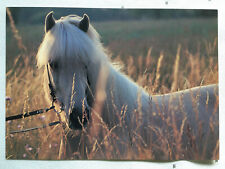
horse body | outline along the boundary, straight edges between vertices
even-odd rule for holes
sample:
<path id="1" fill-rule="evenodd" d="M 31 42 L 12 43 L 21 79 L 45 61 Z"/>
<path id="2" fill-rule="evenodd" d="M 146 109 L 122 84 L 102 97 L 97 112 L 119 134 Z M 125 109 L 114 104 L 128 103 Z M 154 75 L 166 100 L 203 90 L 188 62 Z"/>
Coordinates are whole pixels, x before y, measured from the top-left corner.
<path id="1" fill-rule="evenodd" d="M 151 139 L 153 143 L 157 144 L 160 135 L 155 130 L 161 129 L 162 135 L 168 135 L 166 139 L 181 139 L 177 142 L 174 140 L 174 144 L 179 144 L 187 149 L 196 149 L 192 151 L 205 151 L 209 160 L 213 156 L 219 136 L 219 127 L 218 120 L 219 122 L 218 103 L 218 85 L 214 85 L 202 86 L 162 95 L 150 95 L 124 75 L 114 69 L 110 71 L 111 73 L 108 77 L 108 83 L 106 88 L 112 90 L 106 90 L 108 91 L 102 116 L 104 120 L 108 125 L 108 127 L 112 127 L 119 123 L 118 117 L 122 116 L 117 113 L 123 111 L 123 106 L 127 106 L 126 113 L 125 124 L 127 127 L 127 133 L 131 133 L 138 128 L 138 131 L 146 144 L 149 144 L 149 140 Z M 160 159 L 160 155 L 154 158 Z M 115 104 L 116 108 L 112 105 Z M 113 92 L 114 96 L 111 96 Z M 139 122 L 141 124 L 137 126 Z M 127 138 L 129 136 L 123 136 Z M 148 137 L 152 136 L 152 139 Z"/>
<path id="2" fill-rule="evenodd" d="M 51 68 L 50 71 L 51 80 L 56 91 L 56 95 L 59 102 L 65 104 L 65 120 L 69 125 L 70 128 L 75 129 L 77 134 L 69 139 L 71 151 L 81 151 L 80 146 L 82 141 L 89 153 L 93 147 L 93 141 L 105 138 L 104 133 L 106 129 L 109 134 L 115 129 L 120 140 L 132 146 L 138 140 L 154 154 L 155 159 L 164 159 L 160 148 L 161 144 L 170 149 L 175 149 L 177 153 L 184 153 L 184 158 L 190 155 L 190 151 L 184 152 L 179 152 L 181 148 L 197 152 L 205 153 L 208 159 L 214 157 L 214 151 L 217 151 L 218 135 L 218 85 L 203 86 L 173 93 L 162 95 L 151 96 L 125 75 L 115 68 L 108 58 L 105 51 L 100 42 L 98 34 L 95 30 L 89 23 L 89 19 L 85 14 L 83 18 L 72 15 L 63 17 L 56 22 L 50 12 L 46 18 L 46 34 L 37 54 L 37 59 L 39 67 L 49 64 Z M 94 140 L 84 140 L 82 133 L 83 129 L 88 134 L 88 138 L 92 137 Z M 119 144 L 119 151 L 126 151 L 123 144 Z M 45 86 L 48 80 L 45 74 Z M 209 140 L 206 144 L 202 144 L 205 140 Z M 172 159 L 177 157 L 171 156 Z M 171 150 L 169 154 L 173 154 Z"/>

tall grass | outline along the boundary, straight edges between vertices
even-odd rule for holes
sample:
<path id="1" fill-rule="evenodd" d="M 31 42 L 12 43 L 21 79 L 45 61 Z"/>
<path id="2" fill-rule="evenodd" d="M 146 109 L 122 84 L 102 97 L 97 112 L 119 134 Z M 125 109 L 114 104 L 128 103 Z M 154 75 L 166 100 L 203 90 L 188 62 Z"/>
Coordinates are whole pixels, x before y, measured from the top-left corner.
<path id="1" fill-rule="evenodd" d="M 10 121 L 6 123 L 6 158 L 9 159 L 108 159 L 133 159 L 137 160 L 150 159 L 155 159 L 155 155 L 152 151 L 152 146 L 157 148 L 162 159 L 170 160 L 179 159 L 191 159 L 194 155 L 190 152 L 184 154 L 185 150 L 181 146 L 181 137 L 184 129 L 185 117 L 179 129 L 173 123 L 169 124 L 174 130 L 174 140 L 168 140 L 161 128 L 151 128 L 153 132 L 160 138 L 160 145 L 152 143 L 151 136 L 148 137 L 149 142 L 148 146 L 140 135 L 138 128 L 134 128 L 132 133 L 126 133 L 126 125 L 123 118 L 126 113 L 126 105 L 121 111 L 115 107 L 116 112 L 120 118 L 120 122 L 112 128 L 108 128 L 97 112 L 93 112 L 95 122 L 100 125 L 93 126 L 92 131 L 88 134 L 84 128 L 80 139 L 80 146 L 77 151 L 66 156 L 68 150 L 66 137 L 70 135 L 76 139 L 76 132 L 71 134 L 71 131 L 66 130 L 60 125 L 30 132 L 12 135 L 8 134 L 9 131 L 38 126 L 57 120 L 59 119 L 53 111 L 46 114 L 15 121 Z M 196 86 L 218 83 L 218 77 L 217 38 L 216 36 L 211 40 L 206 40 L 198 46 L 196 50 L 192 50 L 192 45 L 181 45 L 186 42 L 181 37 L 176 51 L 169 51 L 170 54 L 157 48 L 149 46 L 145 49 L 145 54 L 132 55 L 135 51 L 137 44 L 133 44 L 133 40 L 143 42 L 138 38 L 130 40 L 126 38 L 130 52 L 126 55 L 122 53 L 112 57 L 112 61 L 119 62 L 123 66 L 122 70 L 135 81 L 151 94 L 167 93 L 171 91 L 176 91 Z M 22 41 L 29 38 L 24 35 L 22 40 L 16 30 L 14 23 L 10 23 L 18 43 L 18 48 L 23 50 L 27 49 L 26 53 L 23 51 L 14 58 L 12 63 L 6 74 L 7 81 L 6 90 L 7 96 L 11 96 L 11 101 L 7 101 L 6 106 L 6 114 L 7 116 L 50 106 L 44 99 L 44 93 L 42 85 L 42 76 L 43 70 L 36 70 L 34 58 L 35 54 L 28 44 L 21 47 Z M 100 91 L 95 107 L 95 110 L 101 109 L 101 105 L 104 100 L 104 91 Z M 121 139 L 124 134 L 129 135 L 131 144 L 127 144 L 127 142 Z M 199 152 L 199 154 L 194 154 L 196 159 L 204 159 L 204 152 Z M 137 127 L 139 122 L 138 113 L 134 113 L 136 121 L 132 121 Z M 100 140 L 96 135 L 98 130 L 102 131 L 103 139 Z M 121 42 L 117 40 L 112 43 L 108 42 L 108 48 L 113 49 L 115 42 Z M 87 141 L 91 142 L 91 148 L 87 149 L 83 144 Z M 218 147 L 213 151 L 215 159 L 218 159 Z M 124 30 L 125 25 L 123 25 L 117 31 Z M 168 119 L 164 119 L 164 124 L 169 123 Z M 171 121 L 175 121 L 172 115 Z M 136 32 L 142 28 L 138 27 Z M 117 51 L 121 48 L 117 46 Z M 101 82 L 100 86 L 105 84 Z"/>

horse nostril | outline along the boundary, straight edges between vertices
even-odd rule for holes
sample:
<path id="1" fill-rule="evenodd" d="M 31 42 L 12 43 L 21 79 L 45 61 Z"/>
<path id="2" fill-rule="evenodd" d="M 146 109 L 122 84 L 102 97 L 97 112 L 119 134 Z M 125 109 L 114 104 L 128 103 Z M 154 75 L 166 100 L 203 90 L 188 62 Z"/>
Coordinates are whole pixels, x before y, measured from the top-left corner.
<path id="1" fill-rule="evenodd" d="M 85 126 L 89 119 L 90 109 L 87 107 L 86 107 L 84 112 L 80 111 L 82 110 L 78 111 L 80 110 L 76 108 L 75 107 L 72 111 L 69 116 L 69 127 L 72 129 L 82 129 L 83 126 Z"/>

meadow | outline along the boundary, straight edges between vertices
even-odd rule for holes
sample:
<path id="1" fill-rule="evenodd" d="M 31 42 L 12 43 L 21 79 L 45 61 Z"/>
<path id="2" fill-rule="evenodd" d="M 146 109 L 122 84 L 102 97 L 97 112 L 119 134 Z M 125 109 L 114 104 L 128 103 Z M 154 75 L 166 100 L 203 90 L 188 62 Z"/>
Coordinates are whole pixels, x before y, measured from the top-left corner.
<path id="1" fill-rule="evenodd" d="M 101 36 L 103 44 L 107 48 L 112 61 L 122 66 L 121 70 L 151 94 L 161 94 L 197 86 L 218 83 L 218 65 L 217 18 L 189 18 L 181 19 L 139 20 L 98 22 L 92 23 Z M 7 26 L 6 51 L 7 68 L 6 73 L 6 95 L 12 99 L 6 102 L 6 116 L 27 112 L 49 106 L 44 98 L 44 93 L 42 85 L 42 70 L 38 70 L 36 66 L 35 56 L 44 34 L 44 25 L 24 25 L 20 24 L 16 25 L 18 32 L 12 30 L 9 24 Z M 59 159 L 61 141 L 60 137 L 62 130 L 60 125 L 34 131 L 11 135 L 8 131 L 18 130 L 31 127 L 38 126 L 57 120 L 57 117 L 53 111 L 46 114 L 15 121 L 10 121 L 6 123 L 6 159 Z M 120 156 L 108 153 L 97 154 L 96 158 L 113 159 L 134 159 L 139 160 L 155 158 L 151 156 L 144 158 L 141 152 L 146 151 L 139 147 L 137 141 L 137 152 L 135 153 L 128 149 L 126 154 Z M 165 160 L 177 159 L 182 159 L 181 154 L 175 155 L 179 151 L 174 150 L 172 155 L 166 151 L 168 147 L 162 147 Z M 198 160 L 204 159 L 204 154 L 200 152 L 194 156 Z M 214 159 L 218 159 L 219 155 L 218 150 L 215 150 Z M 76 159 L 82 159 L 82 154 L 77 154 Z M 17 32 L 21 38 L 16 37 Z M 74 159 L 74 157 L 66 158 L 68 159 Z"/>

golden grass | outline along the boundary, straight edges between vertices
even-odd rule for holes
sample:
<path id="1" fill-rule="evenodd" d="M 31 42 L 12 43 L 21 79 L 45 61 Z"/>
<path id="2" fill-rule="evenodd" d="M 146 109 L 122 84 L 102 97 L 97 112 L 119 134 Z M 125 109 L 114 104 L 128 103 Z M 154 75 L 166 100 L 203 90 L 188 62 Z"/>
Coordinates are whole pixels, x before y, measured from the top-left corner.
<path id="1" fill-rule="evenodd" d="M 10 21 L 10 25 L 13 33 L 14 35 L 14 37 L 17 41 L 18 48 L 21 50 L 27 51 L 27 49 L 24 45 L 22 41 L 22 39 L 18 32 L 17 27 L 16 29 L 15 23 L 12 16 L 11 12 L 9 8 L 6 8 L 6 11 Z"/>
<path id="2" fill-rule="evenodd" d="M 138 160 L 149 159 L 154 159 L 154 155 L 151 151 L 151 148 L 147 147 L 137 130 L 130 134 L 132 145 L 127 144 L 121 141 L 120 136 L 115 134 L 125 132 L 126 127 L 122 118 L 119 124 L 110 129 L 106 125 L 99 115 L 95 113 L 96 127 L 93 126 L 91 134 L 87 134 L 84 128 L 82 139 L 87 139 L 94 143 L 91 151 L 86 150 L 78 151 L 72 154 L 71 157 L 66 156 L 68 149 L 66 146 L 66 135 L 60 125 L 54 127 L 22 134 L 10 135 L 6 135 L 6 158 L 13 159 L 82 159 L 86 158 L 91 159 L 134 159 Z M 28 65 L 22 64 L 20 63 L 21 66 L 14 67 L 11 74 L 7 75 L 7 84 L 6 89 L 7 95 L 12 98 L 11 102 L 8 102 L 6 106 L 6 116 L 16 114 L 19 112 L 25 112 L 49 106 L 44 99 L 44 93 L 42 88 L 41 79 L 42 74 Z M 173 85 L 175 82 L 179 90 L 189 87 L 214 83 L 218 82 L 216 76 L 218 78 L 217 63 L 213 61 L 210 61 L 210 67 L 203 64 L 197 66 L 198 70 L 196 70 L 196 66 L 201 58 L 193 59 L 192 54 L 190 54 L 188 64 L 185 70 L 185 69 L 178 71 L 176 59 L 174 66 L 176 73 L 168 72 L 168 74 L 173 74 L 175 81 L 171 81 Z M 182 134 L 184 129 L 185 117 L 180 128 L 175 125 L 171 125 L 174 131 L 174 140 L 177 146 L 171 145 L 171 140 L 167 140 L 168 137 L 165 134 L 160 128 L 151 128 L 160 139 L 161 146 L 157 148 L 162 155 L 162 159 L 170 160 L 179 159 L 183 159 L 183 150 L 180 143 Z M 160 70 L 163 69 L 163 55 L 161 54 L 158 60 L 153 62 L 158 63 L 155 68 L 156 73 L 149 73 L 145 76 L 143 72 L 134 71 L 130 76 L 142 77 L 142 84 L 144 88 L 154 94 L 166 92 L 172 90 L 168 85 L 163 83 L 165 78 L 170 76 L 160 74 Z M 29 118 L 11 122 L 6 124 L 6 133 L 13 130 L 36 126 L 38 126 L 57 120 L 56 113 L 52 112 L 44 115 L 39 115 L 33 118 Z M 99 140 L 95 131 L 99 130 L 103 131 L 103 140 Z M 122 110 L 117 110 L 115 105 L 115 109 L 119 115 L 123 115 L 126 113 L 126 109 Z M 186 80 L 183 75 L 185 71 L 189 71 L 192 76 L 189 75 Z M 167 125 L 170 126 L 170 120 L 161 115 Z M 137 113 L 134 123 L 138 126 L 139 115 Z M 134 64 L 129 64 L 125 69 L 133 69 Z M 218 151 L 216 148 L 214 152 L 216 158 L 218 156 Z M 193 157 L 199 159 L 201 154 L 201 153 Z M 155 60 L 148 55 L 147 58 L 150 60 Z M 121 153 L 119 147 L 123 147 L 123 151 Z M 158 145 L 151 144 L 152 147 L 157 147 Z M 155 83 L 150 81 L 155 78 Z M 101 97 L 99 102 L 102 102 L 102 93 Z M 200 70 L 205 70 L 201 74 Z M 190 141 L 194 143 L 194 138 Z M 145 63 L 152 66 L 149 62 Z M 204 79 L 202 79 L 202 74 L 204 75 Z M 17 61 L 14 65 L 18 65 Z M 172 118 L 172 122 L 176 120 Z M 117 149 L 117 153 L 115 153 L 115 149 Z M 149 81 L 151 83 L 148 87 Z M 142 65 L 144 70 L 145 66 Z M 195 56 L 201 56 L 199 54 Z"/>
<path id="3" fill-rule="evenodd" d="M 76 132 L 71 134 L 71 131 L 67 131 L 63 126 L 59 125 L 41 130 L 12 135 L 8 135 L 9 131 L 31 127 L 49 123 L 59 119 L 53 111 L 46 114 L 16 121 L 11 121 L 6 123 L 6 159 L 81 159 L 91 159 L 138 160 L 155 159 L 155 155 L 152 150 L 156 149 L 162 160 L 193 159 L 204 159 L 205 152 L 198 152 L 198 148 L 195 143 L 195 139 L 191 136 L 192 129 L 183 129 L 186 120 L 185 116 L 179 129 L 175 124 L 175 116 L 172 112 L 172 117 L 166 117 L 163 113 L 158 111 L 165 127 L 169 128 L 173 128 L 173 140 L 171 140 L 171 136 L 160 128 L 149 126 L 152 131 L 152 135 L 146 136 L 149 143 L 147 144 L 139 133 L 138 126 L 140 116 L 138 112 L 134 112 L 134 120 L 131 122 L 136 126 L 130 134 L 125 131 L 127 127 L 124 121 L 127 107 L 125 105 L 122 110 L 118 110 L 115 105 L 114 111 L 118 114 L 119 119 L 119 123 L 109 129 L 98 113 L 93 112 L 96 123 L 92 128 L 92 132 L 87 133 L 84 127 L 82 131 L 78 150 L 69 153 L 71 147 L 67 143 L 67 139 L 70 134 L 72 138 L 76 140 Z M 169 62 L 164 61 L 167 56 L 166 52 L 161 52 L 159 57 L 152 56 L 152 51 L 154 48 L 150 47 L 146 56 L 139 55 L 138 57 L 130 56 L 121 58 L 119 55 L 114 60 L 120 60 L 125 65 L 124 70 L 128 75 L 151 94 L 165 93 L 184 89 L 196 86 L 218 83 L 218 66 L 217 57 L 213 57 L 217 52 L 217 38 L 212 42 L 205 41 L 205 50 L 209 57 L 205 57 L 198 51 L 195 53 L 190 53 L 188 49 L 181 48 L 179 44 L 175 58 Z M 37 70 L 34 66 L 34 60 L 29 57 L 33 52 L 27 53 L 23 53 L 16 57 L 13 67 L 7 72 L 6 76 L 7 80 L 6 91 L 7 96 L 10 96 L 12 100 L 6 103 L 6 114 L 7 116 L 42 108 L 49 106 L 44 99 L 44 93 L 42 85 L 42 74 L 43 70 Z M 191 149 L 187 152 L 181 145 L 181 139 L 183 131 L 186 130 L 190 135 L 189 140 L 193 145 L 193 154 Z M 18 42 L 18 47 L 22 50 L 26 49 L 19 35 L 13 22 L 11 20 L 11 25 L 16 38 Z M 96 110 L 100 109 L 105 97 L 104 91 L 100 91 L 100 95 L 97 98 Z M 218 149 L 219 145 L 219 140 L 213 154 L 213 158 L 218 160 L 219 156 Z M 157 144 L 150 139 L 153 134 L 159 137 Z M 130 144 L 123 140 L 123 136 L 129 136 Z M 102 134 L 102 139 L 97 137 L 100 129 Z M 84 146 L 87 141 L 91 143 L 89 148 Z M 180 67 L 182 61 L 187 63 Z M 168 67 L 174 67 L 170 71 Z M 216 124 L 212 124 L 212 130 Z M 105 82 L 98 85 L 105 85 Z M 201 131 L 201 127 L 199 127 L 199 132 Z"/>

